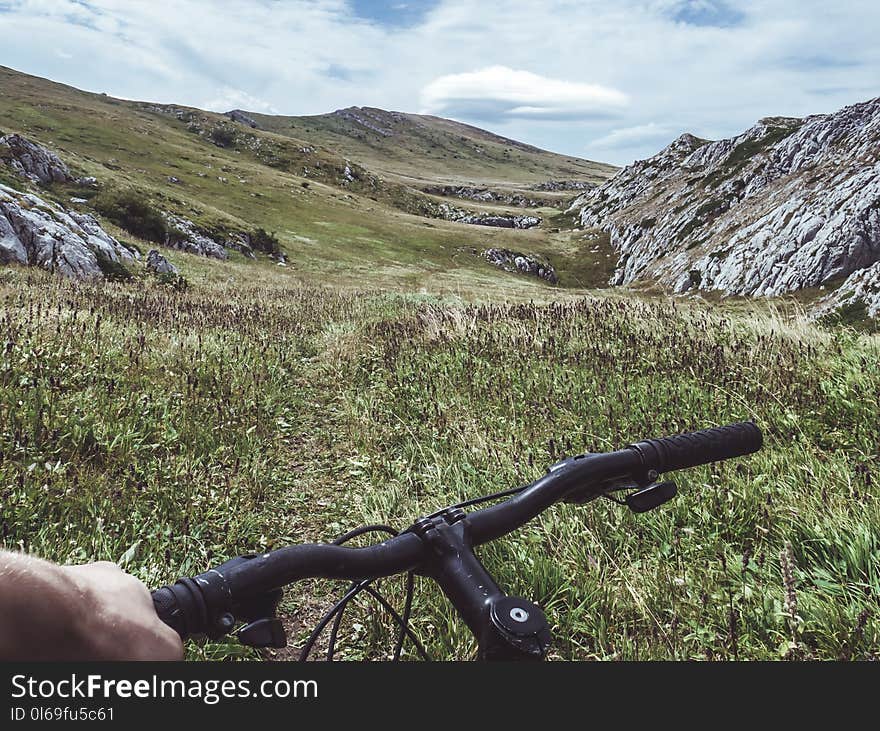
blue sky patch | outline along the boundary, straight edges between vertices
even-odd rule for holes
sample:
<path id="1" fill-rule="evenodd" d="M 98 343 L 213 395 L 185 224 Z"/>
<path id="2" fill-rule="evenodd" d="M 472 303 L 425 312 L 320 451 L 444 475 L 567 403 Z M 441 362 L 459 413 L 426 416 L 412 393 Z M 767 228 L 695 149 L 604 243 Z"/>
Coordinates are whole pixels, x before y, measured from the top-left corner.
<path id="1" fill-rule="evenodd" d="M 744 13 L 721 0 L 683 0 L 671 11 L 671 17 L 674 21 L 689 25 L 701 27 L 719 27 L 723 28 L 732 27 L 742 24 L 746 18 Z"/>
<path id="2" fill-rule="evenodd" d="M 416 25 L 422 21 L 427 13 L 439 4 L 439 0 L 391 0 L 387 1 L 377 0 L 350 0 L 350 4 L 356 16 L 369 21 L 382 25 L 394 27 L 406 27 Z"/>

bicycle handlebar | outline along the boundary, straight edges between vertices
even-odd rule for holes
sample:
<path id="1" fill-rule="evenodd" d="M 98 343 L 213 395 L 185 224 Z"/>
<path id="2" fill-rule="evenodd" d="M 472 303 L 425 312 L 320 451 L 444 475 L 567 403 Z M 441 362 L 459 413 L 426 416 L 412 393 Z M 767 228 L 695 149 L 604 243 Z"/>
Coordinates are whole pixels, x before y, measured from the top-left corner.
<path id="1" fill-rule="evenodd" d="M 751 422 L 742 422 L 734 424 L 658 439 L 641 441 L 630 446 L 641 454 L 645 466 L 659 473 L 669 472 L 746 455 L 757 451 L 762 445 L 762 434 L 757 425 Z"/>
<path id="2" fill-rule="evenodd" d="M 202 574 L 152 592 L 157 615 L 183 638 L 205 634 L 215 639 L 230 631 L 235 618 L 249 623 L 272 614 L 281 594 L 280 587 L 304 578 L 326 578 L 363 580 L 389 576 L 419 568 L 427 554 L 427 544 L 412 529 L 376 545 L 356 549 L 328 544 L 304 544 L 257 555 L 240 556 Z M 648 485 L 662 473 L 752 454 L 762 447 L 762 432 L 753 422 L 740 423 L 659 439 L 641 441 L 616 452 L 583 455 L 567 459 L 513 497 L 463 517 L 472 547 L 488 543 L 521 527 L 550 506 L 577 493 L 579 501 L 595 497 L 609 490 Z"/>

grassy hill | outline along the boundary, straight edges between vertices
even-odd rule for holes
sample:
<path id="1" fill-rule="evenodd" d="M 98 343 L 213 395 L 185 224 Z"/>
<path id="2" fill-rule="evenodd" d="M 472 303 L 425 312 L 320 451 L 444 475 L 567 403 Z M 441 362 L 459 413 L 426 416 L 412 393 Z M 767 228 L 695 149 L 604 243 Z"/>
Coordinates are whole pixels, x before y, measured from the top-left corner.
<path id="1" fill-rule="evenodd" d="M 577 179 L 597 183 L 603 182 L 616 170 L 613 166 L 548 152 L 459 122 L 432 116 L 387 111 L 368 107 L 353 107 L 322 115 L 296 117 L 272 116 L 247 113 L 264 129 L 298 138 L 312 140 L 381 173 L 416 182 L 439 182 L 497 187 L 511 186 L 524 187 L 549 180 Z"/>

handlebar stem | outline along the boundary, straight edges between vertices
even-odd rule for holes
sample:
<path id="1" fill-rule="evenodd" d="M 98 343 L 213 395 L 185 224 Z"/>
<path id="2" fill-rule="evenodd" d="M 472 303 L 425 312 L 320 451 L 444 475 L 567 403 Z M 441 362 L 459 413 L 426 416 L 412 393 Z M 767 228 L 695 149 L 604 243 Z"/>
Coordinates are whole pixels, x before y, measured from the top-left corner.
<path id="1" fill-rule="evenodd" d="M 426 550 L 420 572 L 435 580 L 469 628 L 478 642 L 480 660 L 543 660 L 550 645 L 550 630 L 546 618 L 538 606 L 522 598 L 507 596 L 493 579 L 474 553 L 469 522 L 461 509 L 450 509 L 435 517 L 420 520 L 410 529 L 424 541 Z"/>

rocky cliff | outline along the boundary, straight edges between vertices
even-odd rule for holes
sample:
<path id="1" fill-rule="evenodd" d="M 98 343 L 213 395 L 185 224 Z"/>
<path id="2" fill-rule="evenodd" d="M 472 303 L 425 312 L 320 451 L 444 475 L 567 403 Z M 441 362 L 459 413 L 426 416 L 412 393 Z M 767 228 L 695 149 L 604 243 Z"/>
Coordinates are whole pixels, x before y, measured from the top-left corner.
<path id="1" fill-rule="evenodd" d="M 121 263 L 139 258 L 139 254 L 123 245 L 103 230 L 95 218 L 88 214 L 64 210 L 32 194 L 20 192 L 0 184 L 0 264 L 12 263 L 29 266 L 38 266 L 69 277 L 84 279 L 103 279 L 109 263 Z"/>
<path id="2" fill-rule="evenodd" d="M 855 315 L 862 314 L 872 318 L 880 318 L 880 260 L 869 267 L 858 270 L 849 276 L 840 287 L 827 297 L 819 302 L 815 312 L 819 316 L 828 315 L 847 309 L 852 309 Z"/>
<path id="3" fill-rule="evenodd" d="M 620 257 L 611 284 L 624 284 L 640 280 L 655 280 L 679 293 L 697 289 L 756 296 L 777 295 L 811 287 L 832 287 L 853 275 L 845 291 L 867 291 L 868 275 L 857 274 L 880 261 L 880 97 L 830 114 L 801 118 L 766 118 L 738 137 L 710 142 L 685 134 L 655 156 L 626 167 L 607 183 L 576 198 L 571 208 L 583 225 L 607 230 Z"/>

